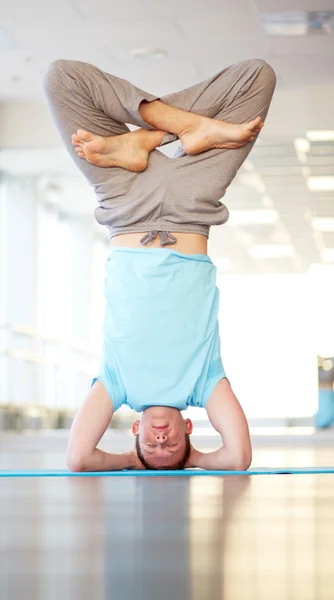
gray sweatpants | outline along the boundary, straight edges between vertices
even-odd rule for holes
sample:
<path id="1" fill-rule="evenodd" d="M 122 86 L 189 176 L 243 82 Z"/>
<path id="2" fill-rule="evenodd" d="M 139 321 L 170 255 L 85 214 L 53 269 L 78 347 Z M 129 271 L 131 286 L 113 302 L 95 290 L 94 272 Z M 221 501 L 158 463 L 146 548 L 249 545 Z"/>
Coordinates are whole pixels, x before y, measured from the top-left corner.
<path id="1" fill-rule="evenodd" d="M 121 233 L 138 232 L 150 232 L 150 239 L 159 232 L 163 245 L 175 242 L 166 232 L 189 232 L 209 235 L 210 226 L 225 223 L 228 218 L 228 210 L 220 200 L 253 146 L 254 142 L 250 142 L 238 149 L 213 149 L 194 156 L 185 154 L 181 148 L 172 159 L 156 149 L 150 155 L 146 171 L 135 173 L 118 167 L 108 168 L 96 166 L 78 157 L 71 142 L 71 135 L 81 128 L 102 136 L 123 134 L 129 131 L 125 123 L 132 124 L 148 129 L 155 129 L 142 120 L 138 110 L 140 104 L 143 100 L 152 101 L 160 98 L 135 87 L 127 81 L 108 73 L 88 63 L 68 60 L 56 60 L 50 64 L 44 79 L 44 88 L 53 118 L 69 153 L 90 184 L 94 187 L 99 205 L 95 210 L 95 217 L 98 222 L 108 227 L 110 238 Z M 265 119 L 275 87 L 275 75 L 271 67 L 262 60 L 256 59 L 238 63 L 228 67 L 212 77 L 187 89 L 161 97 L 161 101 L 169 105 L 198 114 L 232 123 L 244 123 L 259 115 Z M 173 134 L 166 134 L 161 145 L 177 139 Z"/>

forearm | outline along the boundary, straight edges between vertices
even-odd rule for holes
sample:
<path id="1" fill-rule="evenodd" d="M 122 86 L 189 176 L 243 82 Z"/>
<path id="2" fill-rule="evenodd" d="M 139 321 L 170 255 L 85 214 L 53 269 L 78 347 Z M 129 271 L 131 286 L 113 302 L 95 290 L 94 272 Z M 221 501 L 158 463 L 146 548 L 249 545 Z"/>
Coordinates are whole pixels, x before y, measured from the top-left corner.
<path id="1" fill-rule="evenodd" d="M 98 449 L 94 449 L 94 451 L 82 460 L 80 471 L 86 472 L 101 471 L 108 471 L 128 469 L 134 468 L 134 461 L 132 453 L 114 454 L 107 453 Z"/>
<path id="2" fill-rule="evenodd" d="M 207 453 L 200 452 L 196 453 L 195 462 L 193 466 L 207 470 L 247 470 L 251 463 L 251 449 L 243 453 L 239 453 L 231 452 L 228 448 L 223 446 L 221 449 Z"/>

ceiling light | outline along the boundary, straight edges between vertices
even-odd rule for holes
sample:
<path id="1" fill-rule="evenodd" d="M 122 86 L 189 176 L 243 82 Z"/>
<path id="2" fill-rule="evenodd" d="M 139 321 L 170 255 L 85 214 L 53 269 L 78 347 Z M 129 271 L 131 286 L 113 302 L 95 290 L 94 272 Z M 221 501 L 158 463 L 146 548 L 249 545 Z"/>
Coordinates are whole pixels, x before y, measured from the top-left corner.
<path id="1" fill-rule="evenodd" d="M 304 138 L 295 138 L 294 140 L 294 144 L 297 152 L 307 153 L 310 149 L 310 144 L 308 140 Z"/>
<path id="2" fill-rule="evenodd" d="M 313 131 L 308 131 L 306 134 L 307 139 L 313 142 L 332 141 L 334 141 L 334 130 L 311 130 Z"/>
<path id="3" fill-rule="evenodd" d="M 279 12 L 265 12 L 261 14 L 261 20 L 267 33 L 274 36 L 296 36 L 314 34 L 329 34 L 333 33 L 334 27 L 334 10 L 313 10 L 309 11 L 297 10 L 288 10 Z"/>
<path id="4" fill-rule="evenodd" d="M 278 213 L 274 210 L 231 210 L 229 214 L 229 219 L 228 223 L 233 226 L 245 225 L 260 224 L 269 224 L 276 223 L 279 219 Z"/>
<path id="5" fill-rule="evenodd" d="M 265 193 L 266 191 L 266 187 L 260 175 L 255 171 L 251 171 L 246 173 L 241 171 L 240 176 L 240 180 L 243 184 L 256 189 L 257 191 L 261 193 Z"/>
<path id="6" fill-rule="evenodd" d="M 270 209 L 272 208 L 274 204 L 272 199 L 267 195 L 263 196 L 262 196 L 261 200 L 264 207 L 265 206 L 268 210 L 268 208 Z"/>
<path id="7" fill-rule="evenodd" d="M 256 259 L 267 258 L 280 258 L 289 257 L 293 255 L 295 251 L 294 247 L 290 245 L 253 245 L 249 251 L 251 256 Z"/>
<path id="8" fill-rule="evenodd" d="M 132 57 L 142 59 L 151 59 L 149 58 L 160 59 L 164 58 L 168 55 L 167 51 L 161 49 L 157 49 L 139 48 L 140 49 L 135 49 L 131 51 L 131 53 Z"/>
<path id="9" fill-rule="evenodd" d="M 310 148 L 310 141 L 304 138 L 295 138 L 294 140 L 294 144 L 296 152 L 298 158 L 301 163 L 306 163 L 307 161 L 307 153 L 309 152 Z"/>
<path id="10" fill-rule="evenodd" d="M 308 188 L 312 191 L 330 191 L 334 190 L 334 177 L 332 176 L 312 176 L 307 178 L 307 184 Z"/>
<path id="11" fill-rule="evenodd" d="M 252 162 L 248 160 L 246 160 L 243 165 L 244 169 L 248 172 L 252 172 L 255 171 L 255 168 Z"/>
<path id="12" fill-rule="evenodd" d="M 314 228 L 319 231 L 330 232 L 334 232 L 334 218 L 320 218 L 316 217 L 318 218 L 313 218 L 312 223 Z"/>
<path id="13" fill-rule="evenodd" d="M 261 20 L 267 33 L 273 36 L 306 35 L 307 31 L 306 13 L 303 11 L 284 11 L 280 12 L 265 12 L 261 14 Z"/>
<path id="14" fill-rule="evenodd" d="M 334 248 L 324 248 L 322 252 L 322 259 L 327 262 L 333 262 L 334 260 Z"/>

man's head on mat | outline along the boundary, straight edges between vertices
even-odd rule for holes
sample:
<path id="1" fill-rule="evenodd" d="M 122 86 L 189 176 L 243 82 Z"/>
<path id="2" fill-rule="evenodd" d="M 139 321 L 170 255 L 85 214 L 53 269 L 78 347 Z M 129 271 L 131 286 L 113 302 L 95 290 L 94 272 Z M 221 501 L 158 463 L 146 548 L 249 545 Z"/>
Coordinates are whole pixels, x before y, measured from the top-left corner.
<path id="1" fill-rule="evenodd" d="M 154 406 L 146 409 L 143 413 L 141 419 L 134 422 L 131 430 L 136 437 L 136 449 L 139 458 L 146 469 L 183 469 L 190 455 L 191 448 L 189 436 L 192 432 L 192 423 L 190 419 L 183 419 L 181 413 L 178 409 L 174 408 L 158 406 Z"/>

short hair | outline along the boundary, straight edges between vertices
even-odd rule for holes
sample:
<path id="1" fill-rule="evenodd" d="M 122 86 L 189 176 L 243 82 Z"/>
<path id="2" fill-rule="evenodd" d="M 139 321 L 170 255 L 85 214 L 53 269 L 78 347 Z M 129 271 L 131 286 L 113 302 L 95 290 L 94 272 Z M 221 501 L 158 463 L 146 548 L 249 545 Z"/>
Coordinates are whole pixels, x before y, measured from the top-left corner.
<path id="1" fill-rule="evenodd" d="M 137 435 L 135 440 L 137 453 L 139 458 L 143 465 L 147 470 L 161 470 L 159 469 L 168 470 L 180 470 L 184 469 L 190 455 L 191 449 L 190 437 L 189 434 L 185 434 L 185 450 L 183 458 L 179 462 L 174 465 L 165 467 L 155 467 L 151 465 L 143 456 L 142 449 L 141 451 L 139 440 L 139 436 Z"/>

